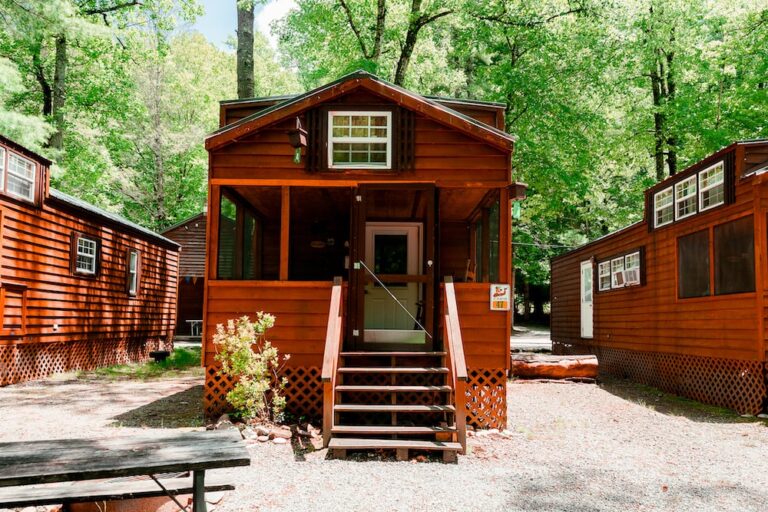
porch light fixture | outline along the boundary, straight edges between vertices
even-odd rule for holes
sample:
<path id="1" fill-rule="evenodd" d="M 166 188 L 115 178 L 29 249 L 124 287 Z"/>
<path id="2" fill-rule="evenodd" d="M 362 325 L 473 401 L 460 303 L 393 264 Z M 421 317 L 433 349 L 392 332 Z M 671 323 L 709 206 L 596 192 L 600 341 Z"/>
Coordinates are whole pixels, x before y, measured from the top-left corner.
<path id="1" fill-rule="evenodd" d="M 301 160 L 301 148 L 306 147 L 307 145 L 307 136 L 308 132 L 303 128 L 299 117 L 296 117 L 296 128 L 288 131 L 289 141 L 292 147 L 295 149 L 293 162 L 298 164 Z"/>

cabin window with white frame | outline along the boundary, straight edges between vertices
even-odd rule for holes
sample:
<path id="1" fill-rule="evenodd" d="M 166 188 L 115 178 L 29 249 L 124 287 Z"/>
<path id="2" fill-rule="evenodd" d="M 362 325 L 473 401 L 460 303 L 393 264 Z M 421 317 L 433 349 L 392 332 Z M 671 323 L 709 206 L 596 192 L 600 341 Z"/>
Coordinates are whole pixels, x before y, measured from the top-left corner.
<path id="1" fill-rule="evenodd" d="M 619 257 L 611 260 L 611 284 L 613 288 L 619 288 L 624 286 L 624 278 L 623 274 L 624 268 L 624 257 Z"/>
<path id="2" fill-rule="evenodd" d="M 720 205 L 725 202 L 724 178 L 724 165 L 722 161 L 698 173 L 699 191 L 699 198 L 700 212 Z"/>
<path id="3" fill-rule="evenodd" d="M 688 217 L 697 213 L 697 207 L 696 203 L 697 195 L 697 180 L 695 175 L 676 183 L 675 186 L 675 219 L 678 220 Z"/>
<path id="4" fill-rule="evenodd" d="M 81 235 L 76 237 L 76 252 L 75 271 L 82 274 L 95 275 L 97 270 L 98 260 L 98 241 L 94 239 Z"/>
<path id="5" fill-rule="evenodd" d="M 624 286 L 639 285 L 641 280 L 640 277 L 640 251 L 627 254 L 624 258 Z"/>
<path id="6" fill-rule="evenodd" d="M 130 251 L 128 258 L 128 291 L 129 295 L 134 296 L 136 295 L 138 290 L 139 270 L 139 253 L 136 251 Z"/>
<path id="7" fill-rule="evenodd" d="M 668 224 L 674 221 L 674 203 L 673 188 L 670 187 L 658 192 L 654 196 L 654 227 L 660 227 Z"/>
<path id="8" fill-rule="evenodd" d="M 328 152 L 329 168 L 373 168 L 390 169 L 392 160 L 391 127 L 392 112 L 329 112 L 329 131 Z"/>
<path id="9" fill-rule="evenodd" d="M 606 261 L 598 264 L 598 275 L 599 291 L 611 290 L 611 261 Z"/>
<path id="10" fill-rule="evenodd" d="M 9 152 L 5 186 L 7 194 L 29 201 L 34 201 L 35 187 L 36 164 L 32 161 L 12 152 Z"/>
<path id="11" fill-rule="evenodd" d="M 4 148 L 0 147 L 0 188 L 4 182 L 5 170 L 5 161 L 6 151 Z"/>

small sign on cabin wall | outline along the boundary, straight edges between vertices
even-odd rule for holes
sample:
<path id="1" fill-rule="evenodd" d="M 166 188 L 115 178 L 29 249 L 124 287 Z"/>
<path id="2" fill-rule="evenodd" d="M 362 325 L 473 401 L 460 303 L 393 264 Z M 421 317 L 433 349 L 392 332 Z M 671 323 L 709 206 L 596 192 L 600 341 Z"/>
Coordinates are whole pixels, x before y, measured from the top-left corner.
<path id="1" fill-rule="evenodd" d="M 490 289 L 490 309 L 493 311 L 510 311 L 511 295 L 510 284 L 491 284 Z"/>

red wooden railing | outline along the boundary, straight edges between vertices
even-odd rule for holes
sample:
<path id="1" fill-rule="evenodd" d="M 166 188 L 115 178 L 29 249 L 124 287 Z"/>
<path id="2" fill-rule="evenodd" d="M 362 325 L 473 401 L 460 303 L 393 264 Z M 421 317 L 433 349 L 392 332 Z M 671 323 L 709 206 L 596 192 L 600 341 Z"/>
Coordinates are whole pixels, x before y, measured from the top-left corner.
<path id="1" fill-rule="evenodd" d="M 446 277 L 444 288 L 444 342 L 447 364 L 449 368 L 450 384 L 453 390 L 456 411 L 455 418 L 458 440 L 462 447 L 462 453 L 466 453 L 466 395 L 467 369 L 459 320 L 457 303 L 453 281 L 451 277 Z"/>
<path id="2" fill-rule="evenodd" d="M 341 338 L 342 334 L 342 280 L 336 277 L 332 290 L 328 318 L 325 346 L 321 376 L 323 384 L 323 443 L 326 448 L 329 443 L 334 422 L 335 389 L 342 342 Z"/>

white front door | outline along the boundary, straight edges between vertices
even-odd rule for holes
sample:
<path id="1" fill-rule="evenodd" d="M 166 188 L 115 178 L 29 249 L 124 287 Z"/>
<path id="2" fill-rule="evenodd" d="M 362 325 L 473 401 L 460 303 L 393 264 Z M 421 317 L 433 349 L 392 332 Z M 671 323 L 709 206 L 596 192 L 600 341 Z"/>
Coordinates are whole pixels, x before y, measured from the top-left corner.
<path id="1" fill-rule="evenodd" d="M 593 266 L 591 261 L 583 261 L 581 264 L 580 294 L 581 320 L 581 338 L 593 338 Z"/>
<path id="2" fill-rule="evenodd" d="M 420 283 L 392 281 L 384 277 L 386 288 L 369 280 L 365 286 L 365 342 L 401 343 L 424 343 L 424 333 L 415 327 L 415 323 L 411 316 L 418 319 L 421 290 Z M 365 263 L 377 275 L 386 276 L 419 275 L 421 267 L 422 227 L 421 223 L 404 222 L 367 222 L 366 227 L 366 240 Z M 393 299 L 392 295 L 404 306 L 408 313 Z"/>

